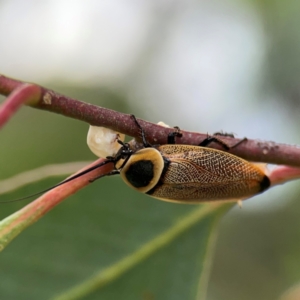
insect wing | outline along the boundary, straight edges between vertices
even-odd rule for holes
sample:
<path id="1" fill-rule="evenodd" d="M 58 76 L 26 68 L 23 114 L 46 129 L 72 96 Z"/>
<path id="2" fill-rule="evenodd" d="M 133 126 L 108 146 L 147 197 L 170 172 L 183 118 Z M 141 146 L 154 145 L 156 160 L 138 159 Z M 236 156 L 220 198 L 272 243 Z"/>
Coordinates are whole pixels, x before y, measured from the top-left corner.
<path id="1" fill-rule="evenodd" d="M 269 180 L 262 170 L 254 164 L 226 152 L 208 148 L 202 147 L 183 145 L 165 145 L 157 147 L 164 158 L 170 163 L 162 175 L 159 182 L 156 187 L 149 191 L 148 194 L 159 199 L 170 201 L 192 203 L 220 200 L 235 201 L 247 198 L 263 191 L 270 185 Z"/>

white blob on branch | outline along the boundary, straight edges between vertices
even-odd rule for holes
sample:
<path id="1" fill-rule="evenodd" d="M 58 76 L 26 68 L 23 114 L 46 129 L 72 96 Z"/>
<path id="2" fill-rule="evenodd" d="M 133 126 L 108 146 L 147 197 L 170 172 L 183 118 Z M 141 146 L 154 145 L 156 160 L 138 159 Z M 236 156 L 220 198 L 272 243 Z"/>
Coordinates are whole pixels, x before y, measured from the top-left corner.
<path id="1" fill-rule="evenodd" d="M 102 127 L 94 126 L 90 126 L 89 129 L 87 137 L 87 142 L 88 146 L 93 153 L 97 156 L 101 158 L 105 158 L 108 156 L 115 156 L 120 148 L 121 146 L 118 142 L 118 140 L 124 141 L 125 137 L 125 135 L 114 131 L 110 129 Z"/>

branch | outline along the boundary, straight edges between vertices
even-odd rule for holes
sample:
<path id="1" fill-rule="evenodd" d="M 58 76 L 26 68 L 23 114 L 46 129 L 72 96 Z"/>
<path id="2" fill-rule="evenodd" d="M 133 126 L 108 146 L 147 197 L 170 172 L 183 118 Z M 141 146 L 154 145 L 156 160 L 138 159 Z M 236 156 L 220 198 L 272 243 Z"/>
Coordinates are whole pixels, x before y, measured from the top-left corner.
<path id="1" fill-rule="evenodd" d="M 111 129 L 139 139 L 139 130 L 129 115 L 76 100 L 39 86 L 34 86 L 41 91 L 37 100 L 36 94 L 30 101 L 26 100 L 26 104 L 38 109 L 45 110 L 83 121 L 92 125 L 106 127 Z M 300 167 L 300 147 L 267 141 L 252 140 L 248 140 L 235 147 L 230 149 L 229 152 L 250 161 L 262 162 L 287 165 Z M 165 144 L 169 133 L 174 129 L 167 128 L 138 119 L 146 134 L 147 140 L 153 144 Z M 0 93 L 7 96 L 17 89 L 22 88 L 17 92 L 21 99 L 24 92 L 22 87 L 25 83 L 0 75 Z M 176 139 L 177 144 L 198 145 L 207 137 L 207 134 L 186 131 L 182 130 L 182 137 Z M 241 140 L 230 137 L 222 137 L 222 140 L 229 145 L 234 145 Z M 224 150 L 219 144 L 211 143 L 208 147 Z M 0 115 L 0 120 L 4 117 Z"/>

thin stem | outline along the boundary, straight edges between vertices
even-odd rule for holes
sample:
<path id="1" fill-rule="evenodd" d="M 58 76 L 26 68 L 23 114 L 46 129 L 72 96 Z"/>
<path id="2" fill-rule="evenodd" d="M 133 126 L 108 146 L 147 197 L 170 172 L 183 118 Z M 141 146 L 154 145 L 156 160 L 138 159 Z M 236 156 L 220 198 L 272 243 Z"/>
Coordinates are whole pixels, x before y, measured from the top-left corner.
<path id="1" fill-rule="evenodd" d="M 61 95 L 51 90 L 41 87 L 41 94 L 38 101 L 32 101 L 29 105 L 35 108 L 57 113 L 86 122 L 92 125 L 105 127 L 125 134 L 136 138 L 140 141 L 139 130 L 130 115 L 129 115 L 83 102 Z M 294 166 L 300 167 L 300 147 L 267 141 L 248 140 L 235 147 L 230 149 L 229 152 L 250 161 L 262 162 Z M 166 144 L 169 133 L 173 132 L 173 128 L 167 128 L 138 119 L 138 121 L 143 128 L 148 142 L 152 144 Z M 207 138 L 207 134 L 192 132 L 181 130 L 183 136 L 175 138 L 177 143 L 191 145 L 199 145 L 203 140 Z M 0 94 L 7 95 L 23 84 L 22 82 L 0 75 Z M 222 136 L 221 139 L 230 146 L 238 143 L 242 139 L 236 139 L 229 136 Z M 213 142 L 208 146 L 217 149 L 224 150 L 224 148 L 217 143 Z"/>

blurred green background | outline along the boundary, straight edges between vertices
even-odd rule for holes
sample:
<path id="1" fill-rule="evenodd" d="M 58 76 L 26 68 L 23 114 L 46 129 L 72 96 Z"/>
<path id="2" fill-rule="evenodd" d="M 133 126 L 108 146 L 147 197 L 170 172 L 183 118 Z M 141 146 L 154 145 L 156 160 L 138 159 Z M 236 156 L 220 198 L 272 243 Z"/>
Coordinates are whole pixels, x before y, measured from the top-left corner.
<path id="1" fill-rule="evenodd" d="M 138 116 L 153 122 L 162 121 L 188 130 L 212 133 L 221 130 L 243 136 L 286 143 L 300 144 L 299 132 L 300 20 L 300 2 L 294 1 L 133 1 L 44 1 L 40 3 L 2 0 L 0 4 L 0 73 L 26 81 L 35 82 L 77 99 Z M 164 203 L 136 193 L 125 186 L 119 178 L 105 178 L 70 198 L 20 235 L 0 256 L 0 299 L 48 299 L 83 280 L 128 254 L 197 207 Z M 288 289 L 300 282 L 300 255 L 299 182 L 295 181 L 276 188 L 245 202 L 242 209 L 234 207 L 220 222 L 206 300 L 253 299 L 259 300 L 278 299 Z M 1 132 L 0 163 L 0 180 L 27 170 L 49 164 L 96 159 L 85 144 L 88 124 L 24 106 Z M 101 295 L 93 294 L 86 299 L 161 299 L 146 291 L 130 296 L 130 288 L 143 285 L 142 279 L 151 282 L 153 276 L 164 278 L 162 286 L 154 285 L 153 290 L 174 291 L 163 299 L 196 299 L 194 294 L 189 295 L 185 288 L 197 285 L 198 276 L 197 257 L 203 257 L 202 249 L 214 220 L 208 218 L 186 235 L 187 241 L 179 241 L 153 263 L 157 272 L 143 265 L 127 275 Z M 7 195 L 1 195 L 0 200 L 13 199 L 36 192 L 57 182 L 63 178 L 52 178 L 25 187 Z M 2 218 L 24 206 L 23 202 L 1 205 L 0 214 Z M 179 250 L 170 256 L 177 263 L 166 262 L 166 256 L 175 249 Z M 178 261 L 183 265 L 178 270 Z"/>

